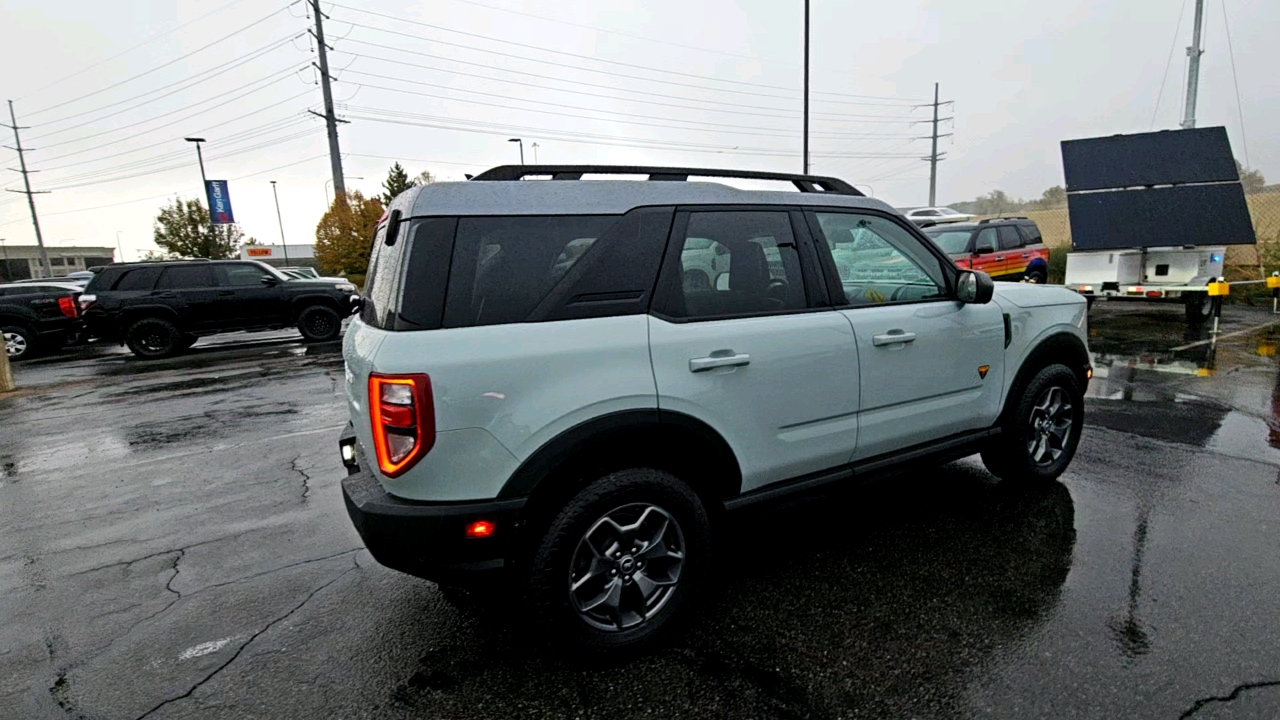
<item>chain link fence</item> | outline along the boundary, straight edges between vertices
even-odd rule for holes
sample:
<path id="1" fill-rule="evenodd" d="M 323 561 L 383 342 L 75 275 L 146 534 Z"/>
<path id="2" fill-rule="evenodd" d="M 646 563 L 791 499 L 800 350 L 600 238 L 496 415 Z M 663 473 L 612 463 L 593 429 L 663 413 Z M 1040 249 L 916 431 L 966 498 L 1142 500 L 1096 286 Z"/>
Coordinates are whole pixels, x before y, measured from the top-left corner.
<path id="1" fill-rule="evenodd" d="M 1258 242 L 1257 246 L 1229 246 L 1226 254 L 1224 271 L 1229 281 L 1255 280 L 1280 269 L 1280 190 L 1253 194 L 1246 197 Z M 1040 229 L 1045 244 L 1051 248 L 1050 283 L 1062 283 L 1065 269 L 1066 255 L 1071 249 L 1071 234 L 1067 206 L 1055 208 L 1004 213 L 1003 216 L 1024 216 L 1034 221 Z M 981 215 L 979 220 L 999 215 Z"/>

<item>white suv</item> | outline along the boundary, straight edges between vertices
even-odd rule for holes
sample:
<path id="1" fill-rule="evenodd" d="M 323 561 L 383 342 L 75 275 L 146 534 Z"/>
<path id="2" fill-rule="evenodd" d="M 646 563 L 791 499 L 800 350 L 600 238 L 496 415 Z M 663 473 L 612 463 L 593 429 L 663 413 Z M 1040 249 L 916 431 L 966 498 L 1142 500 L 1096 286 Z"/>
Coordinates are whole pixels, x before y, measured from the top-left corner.
<path id="1" fill-rule="evenodd" d="M 589 648 L 618 650 L 651 641 L 683 615 L 709 573 L 713 531 L 725 512 L 919 463 L 940 463 L 980 451 L 989 470 L 1008 481 L 1051 480 L 1063 472 L 1078 445 L 1089 366 L 1085 299 L 1063 288 L 993 283 L 982 273 L 960 270 L 929 239 L 890 207 L 833 178 L 677 168 L 497 167 L 467 182 L 432 184 L 406 191 L 393 202 L 374 239 L 366 291 L 345 339 L 346 391 L 352 422 L 339 441 L 350 474 L 342 484 L 350 516 L 374 558 L 389 567 L 455 587 L 494 573 L 526 600 L 542 622 Z M 685 182 L 691 175 L 790 181 L 800 192 L 745 191 L 714 182 Z M 649 175 L 649 181 L 581 178 L 623 173 Z"/>

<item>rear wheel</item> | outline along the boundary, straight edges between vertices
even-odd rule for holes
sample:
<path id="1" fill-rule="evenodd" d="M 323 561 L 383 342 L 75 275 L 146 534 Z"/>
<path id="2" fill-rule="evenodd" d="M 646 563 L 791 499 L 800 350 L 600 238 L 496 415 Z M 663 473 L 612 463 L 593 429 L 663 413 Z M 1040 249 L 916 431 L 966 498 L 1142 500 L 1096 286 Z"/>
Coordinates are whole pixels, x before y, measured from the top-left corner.
<path id="1" fill-rule="evenodd" d="M 688 485 L 667 472 L 637 468 L 615 472 L 599 479 L 578 493 L 556 517 L 543 536 L 531 564 L 529 588 L 540 626 L 551 630 L 557 638 L 570 638 L 577 647 L 595 652 L 623 652 L 646 646 L 672 631 L 689 612 L 707 567 L 710 544 L 710 524 L 701 501 Z"/>
<path id="2" fill-rule="evenodd" d="M 304 309 L 299 315 L 297 327 L 306 340 L 310 342 L 324 342 L 331 341 L 337 338 L 341 329 L 341 319 L 337 312 L 327 306 L 319 305 L 314 305 Z"/>
<path id="3" fill-rule="evenodd" d="M 1210 316 L 1211 301 L 1207 293 L 1187 293 L 1184 298 L 1185 311 L 1188 324 L 1199 324 L 1205 322 Z"/>
<path id="4" fill-rule="evenodd" d="M 982 452 L 982 459 L 989 472 L 1005 480 L 1016 481 L 1051 480 L 1061 475 L 1069 464 L 1077 448 L 1083 423 L 1083 390 L 1075 373 L 1063 364 L 1052 364 L 1040 370 L 1017 396 L 1010 399 L 1017 404 L 1011 406 L 1001 428 L 1001 433 Z"/>
<path id="5" fill-rule="evenodd" d="M 148 359 L 154 359 L 168 357 L 182 350 L 182 334 L 171 322 L 157 318 L 148 318 L 135 322 L 126 332 L 126 343 L 131 351 L 137 356 Z"/>
<path id="6" fill-rule="evenodd" d="M 0 330 L 3 335 L 4 347 L 10 361 L 17 361 L 29 358 L 36 354 L 35 334 L 28 328 L 15 325 L 4 325 Z"/>

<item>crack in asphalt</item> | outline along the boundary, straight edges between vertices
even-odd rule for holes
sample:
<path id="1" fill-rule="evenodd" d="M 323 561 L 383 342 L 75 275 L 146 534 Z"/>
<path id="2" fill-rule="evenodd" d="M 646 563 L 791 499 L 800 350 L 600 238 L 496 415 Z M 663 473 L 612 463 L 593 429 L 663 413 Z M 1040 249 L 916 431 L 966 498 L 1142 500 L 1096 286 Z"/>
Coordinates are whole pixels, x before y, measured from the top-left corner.
<path id="1" fill-rule="evenodd" d="M 309 495 L 310 491 L 309 481 L 313 478 L 299 466 L 298 462 L 303 455 L 299 454 L 290 461 L 290 466 L 293 471 L 302 476 L 303 492 L 300 500 L 305 503 Z"/>
<path id="2" fill-rule="evenodd" d="M 1185 720 L 1193 716 L 1206 706 L 1212 703 L 1227 703 L 1237 700 L 1244 691 L 1273 687 L 1280 687 L 1280 680 L 1243 684 L 1236 686 L 1228 696 L 1212 696 L 1196 700 L 1190 708 L 1179 716 L 1179 720 Z"/>
<path id="3" fill-rule="evenodd" d="M 287 612 L 271 621 L 261 629 L 255 632 L 242 644 L 238 647 L 231 657 L 180 695 L 164 700 L 136 718 L 136 720 L 142 720 L 170 704 L 188 698 L 199 688 L 211 680 L 234 662 L 251 643 L 273 627 L 293 615 L 323 590 L 357 569 L 353 561 L 353 567 L 347 569 L 312 591 L 299 603 Z"/>

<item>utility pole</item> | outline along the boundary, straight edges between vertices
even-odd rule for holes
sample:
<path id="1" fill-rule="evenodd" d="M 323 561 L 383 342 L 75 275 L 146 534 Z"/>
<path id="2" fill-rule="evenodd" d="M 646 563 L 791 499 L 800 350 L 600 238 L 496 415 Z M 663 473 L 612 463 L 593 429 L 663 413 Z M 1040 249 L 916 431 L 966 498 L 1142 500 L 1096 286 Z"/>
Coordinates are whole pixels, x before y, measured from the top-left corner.
<path id="1" fill-rule="evenodd" d="M 537 165 L 539 161 L 538 160 L 538 149 L 539 145 L 536 141 L 531 144 L 533 152 L 535 161 L 535 165 Z"/>
<path id="2" fill-rule="evenodd" d="M 290 264 L 287 249 L 287 245 L 285 239 L 281 214 L 276 185 L 276 181 L 272 180 L 270 183 L 272 187 L 277 213 L 281 239 L 286 265 Z"/>
<path id="3" fill-rule="evenodd" d="M 207 141 L 203 138 L 185 138 L 183 139 L 196 145 L 199 166 L 201 171 L 202 185 L 208 205 L 210 229 L 212 237 L 216 239 L 218 234 L 212 207 L 212 202 L 209 196 L 208 184 L 202 157 L 201 144 Z"/>
<path id="4" fill-rule="evenodd" d="M 804 7 L 804 50 L 803 95 L 803 154 L 802 171 L 805 175 L 809 174 L 809 96 L 810 74 L 809 62 L 810 52 L 810 0 L 805 0 Z"/>
<path id="5" fill-rule="evenodd" d="M 317 42 L 319 66 L 324 105 L 324 117 L 326 121 L 335 199 L 345 196 L 345 189 L 338 137 L 337 125 L 339 121 L 335 115 L 327 54 L 328 49 L 325 42 L 322 21 L 324 16 L 320 9 L 319 0 L 309 0 L 315 16 L 316 25 L 314 34 Z"/>
<path id="6" fill-rule="evenodd" d="M 930 162 L 930 178 L 928 207 L 936 207 L 937 167 L 937 163 L 945 157 L 945 153 L 938 153 L 938 138 L 950 136 L 952 133 L 939 134 L 939 123 L 953 119 L 953 117 L 939 118 L 940 105 L 945 104 L 939 101 L 939 84 L 935 83 L 934 100 L 932 104 L 932 131 L 929 137 L 932 143 L 930 156 L 924 158 Z"/>
<path id="7" fill-rule="evenodd" d="M 29 180 L 29 172 L 25 164 L 25 152 L 21 145 L 19 130 L 24 128 L 20 128 L 17 123 L 12 100 L 8 101 L 12 125 L 8 125 L 14 132 L 16 148 L 11 148 L 17 152 L 20 163 L 20 172 L 23 177 L 25 190 L 21 191 L 13 190 L 9 191 L 25 194 L 27 197 L 33 224 L 39 249 L 39 253 L 45 277 L 52 278 L 51 266 L 43 240 L 34 201 L 34 194 L 42 194 L 48 191 L 32 192 Z"/>
<path id="8" fill-rule="evenodd" d="M 1196 0 L 1194 28 L 1193 33 L 1193 45 L 1187 48 L 1187 54 L 1189 58 L 1186 96 L 1184 118 L 1181 124 L 1182 129 L 1190 129 L 1196 126 L 1196 109 L 1200 63 L 1200 58 L 1203 53 L 1201 45 L 1204 0 Z"/>

